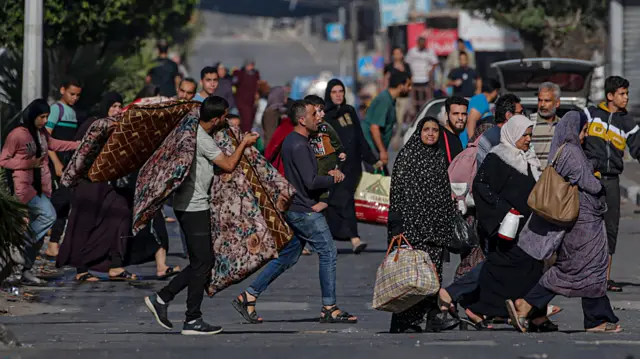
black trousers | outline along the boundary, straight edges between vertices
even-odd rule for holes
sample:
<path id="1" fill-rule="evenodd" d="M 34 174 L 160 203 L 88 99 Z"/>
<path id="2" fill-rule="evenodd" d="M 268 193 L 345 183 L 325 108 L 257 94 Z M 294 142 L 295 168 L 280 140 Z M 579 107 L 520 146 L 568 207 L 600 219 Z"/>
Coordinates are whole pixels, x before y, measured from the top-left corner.
<path id="1" fill-rule="evenodd" d="M 185 234 L 185 239 L 189 256 L 189 265 L 180 272 L 168 285 L 161 289 L 158 294 L 163 301 L 167 303 L 173 300 L 177 294 L 186 288 L 188 288 L 186 305 L 187 303 L 186 320 L 188 322 L 202 317 L 201 306 L 204 295 L 204 291 L 213 267 L 213 248 L 211 235 L 210 212 L 208 211 L 190 212 L 184 212 L 176 211 L 176 217 Z"/>
<path id="2" fill-rule="evenodd" d="M 479 279 L 484 263 L 482 262 L 468 272 L 458 278 L 451 284 L 447 287 L 445 289 L 451 297 L 453 302 L 458 302 L 464 308 L 478 300 L 478 295 Z"/>
<path id="3" fill-rule="evenodd" d="M 72 189 L 65 187 L 60 187 L 52 192 L 51 202 L 55 209 L 57 217 L 51 230 L 50 242 L 55 243 L 59 243 L 64 232 L 71 206 Z"/>
<path id="4" fill-rule="evenodd" d="M 584 318 L 584 328 L 589 329 L 594 328 L 605 323 L 616 323 L 620 320 L 614 313 L 608 298 L 606 295 L 598 298 L 582 298 L 582 303 Z M 527 302 L 535 308 L 533 317 L 546 315 L 547 307 L 556 294 L 543 286 L 537 284 L 524 298 Z"/>
<path id="5" fill-rule="evenodd" d="M 605 188 L 606 192 L 606 201 L 608 209 L 604 216 L 606 230 L 608 243 L 608 250 L 610 255 L 614 254 L 616 249 L 620 215 L 620 184 L 618 176 L 604 176 L 601 181 L 602 184 Z"/>

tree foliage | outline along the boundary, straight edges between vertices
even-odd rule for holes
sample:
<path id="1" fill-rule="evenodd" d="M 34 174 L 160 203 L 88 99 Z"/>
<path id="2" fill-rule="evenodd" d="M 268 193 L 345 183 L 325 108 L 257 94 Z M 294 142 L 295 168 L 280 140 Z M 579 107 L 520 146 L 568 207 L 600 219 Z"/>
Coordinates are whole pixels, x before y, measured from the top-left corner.
<path id="1" fill-rule="evenodd" d="M 142 40 L 152 37 L 170 37 L 178 29 L 189 21 L 197 0 L 158 0 L 150 1 L 128 0 L 43 0 L 44 10 L 43 30 L 45 46 L 49 48 L 60 46 L 70 48 L 91 44 L 107 45 L 113 42 L 126 44 L 129 48 L 138 46 Z M 10 47 L 21 48 L 23 43 L 24 19 L 24 1 L 4 0 L 0 14 L 0 44 Z"/>
<path id="2" fill-rule="evenodd" d="M 44 12 L 43 26 L 44 46 L 44 96 L 57 97 L 61 79 L 67 76 L 77 77 L 87 85 L 84 89 L 78 107 L 87 109 L 98 101 L 101 93 L 110 89 L 125 90 L 125 96 L 133 92 L 133 87 L 142 88 L 144 76 L 153 57 L 153 49 L 150 54 L 145 41 L 156 38 L 164 38 L 173 43 L 186 41 L 193 33 L 193 26 L 189 26 L 197 0 L 155 0 L 151 1 L 129 0 L 43 0 Z M 0 44 L 18 57 L 22 53 L 24 24 L 24 0 L 0 0 Z M 14 102 L 20 108 L 20 93 L 17 97 L 0 99 L 0 105 Z M 10 68 L 9 63 L 0 63 L 0 67 L 5 67 L 5 71 L 16 71 L 15 65 Z M 0 83 L 0 91 L 5 88 L 7 84 Z M 20 88 L 19 83 L 8 86 Z M 16 81 L 21 81 L 21 75 Z"/>
<path id="3" fill-rule="evenodd" d="M 498 23 L 506 25 L 520 31 L 523 38 L 534 48 L 538 55 L 545 53 L 555 56 L 558 51 L 569 39 L 569 34 L 579 31 L 585 31 L 589 34 L 602 27 L 607 17 L 607 0 L 601 0 L 457 0 L 453 0 L 456 5 L 468 10 L 475 11 L 490 19 L 495 19 Z"/>

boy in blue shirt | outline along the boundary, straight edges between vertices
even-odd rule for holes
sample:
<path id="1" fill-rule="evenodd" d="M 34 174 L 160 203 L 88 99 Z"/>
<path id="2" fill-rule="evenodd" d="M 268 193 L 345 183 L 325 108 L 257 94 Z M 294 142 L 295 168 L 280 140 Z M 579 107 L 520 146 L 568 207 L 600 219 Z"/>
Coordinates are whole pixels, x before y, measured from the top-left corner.
<path id="1" fill-rule="evenodd" d="M 75 110 L 73 108 L 79 99 L 82 91 L 82 85 L 77 79 L 71 78 L 64 80 L 60 88 L 61 97 L 59 101 L 51 105 L 50 112 L 45 128 L 53 138 L 68 141 L 74 141 L 78 127 L 78 122 Z M 53 190 L 51 201 L 57 213 L 57 218 L 51 230 L 51 236 L 45 254 L 51 258 L 57 257 L 59 250 L 59 245 L 66 223 L 70 209 L 70 189 L 61 187 L 59 182 L 65 167 L 68 163 L 73 155 L 73 151 L 63 152 L 48 151 L 50 162 L 50 168 L 52 179 Z"/>

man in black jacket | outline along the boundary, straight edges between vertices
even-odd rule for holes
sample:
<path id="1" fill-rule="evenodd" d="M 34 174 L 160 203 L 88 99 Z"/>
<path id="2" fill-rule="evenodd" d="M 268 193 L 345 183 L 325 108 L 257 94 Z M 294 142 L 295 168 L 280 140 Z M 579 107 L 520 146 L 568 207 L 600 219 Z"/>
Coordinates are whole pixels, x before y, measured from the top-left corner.
<path id="1" fill-rule="evenodd" d="M 606 192 L 606 200 L 608 209 L 605 215 L 605 222 L 608 241 L 609 260 L 608 281 L 607 290 L 617 292 L 623 291 L 610 277 L 612 258 L 616 247 L 620 213 L 620 191 L 619 176 L 624 168 L 623 158 L 625 147 L 629 148 L 631 156 L 636 159 L 640 159 L 640 128 L 626 110 L 628 102 L 629 84 L 628 80 L 618 76 L 610 76 L 605 81 L 605 89 L 606 101 L 597 106 L 592 106 L 585 110 L 588 117 L 588 135 L 585 141 L 585 153 L 594 166 L 595 171 L 600 173 L 603 186 Z"/>
<path id="2" fill-rule="evenodd" d="M 460 139 L 460 135 L 465 129 L 467 121 L 467 114 L 469 103 L 469 101 L 462 97 L 458 96 L 450 96 L 445 102 L 445 108 L 447 119 L 440 132 L 440 136 L 438 141 L 438 145 L 445 154 L 447 160 L 447 164 L 450 165 L 454 158 L 464 150 L 464 148 Z"/>

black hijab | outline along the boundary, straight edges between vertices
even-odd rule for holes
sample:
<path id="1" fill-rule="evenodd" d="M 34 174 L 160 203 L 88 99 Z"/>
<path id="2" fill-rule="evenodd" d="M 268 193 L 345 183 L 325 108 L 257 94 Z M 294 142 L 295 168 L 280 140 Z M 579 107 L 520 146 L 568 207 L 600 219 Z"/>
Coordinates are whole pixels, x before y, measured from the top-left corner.
<path id="1" fill-rule="evenodd" d="M 349 110 L 345 107 L 352 107 L 347 105 L 346 100 L 346 89 L 342 81 L 334 78 L 328 82 L 325 92 L 324 101 L 325 99 L 325 105 L 324 109 L 325 115 L 331 112 L 336 112 L 334 117 L 340 117 Z M 337 105 L 332 102 L 330 94 L 332 89 L 337 86 L 341 86 L 345 94 L 342 104 Z"/>
<path id="2" fill-rule="evenodd" d="M 103 118 L 108 117 L 108 113 L 110 109 L 113 104 L 118 103 L 123 104 L 123 98 L 119 93 L 115 92 L 107 92 L 103 94 L 97 110 L 95 114 L 97 118 Z"/>
<path id="3" fill-rule="evenodd" d="M 47 102 L 43 99 L 36 99 L 29 104 L 24 110 L 22 114 L 22 120 L 18 127 L 25 127 L 32 137 L 35 144 L 35 158 L 39 158 L 43 156 L 43 151 L 41 143 L 40 130 L 36 127 L 35 122 L 36 118 L 41 115 L 46 113 L 50 113 L 50 108 Z M 41 168 L 33 168 L 33 186 L 39 196 L 42 193 Z"/>
<path id="4" fill-rule="evenodd" d="M 424 144 L 421 139 L 421 134 L 424 124 L 429 121 L 438 125 L 438 120 L 432 117 L 424 117 L 418 124 L 416 130 L 401 150 L 395 161 L 392 173 L 389 218 L 389 236 L 392 237 L 403 232 L 412 245 L 424 250 L 426 246 L 439 246 L 446 247 L 451 243 L 453 235 L 455 210 L 448 176 L 446 159 L 438 144 L 428 145 Z"/>

